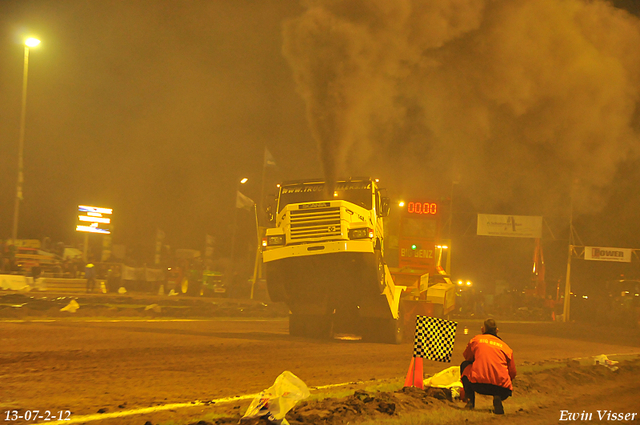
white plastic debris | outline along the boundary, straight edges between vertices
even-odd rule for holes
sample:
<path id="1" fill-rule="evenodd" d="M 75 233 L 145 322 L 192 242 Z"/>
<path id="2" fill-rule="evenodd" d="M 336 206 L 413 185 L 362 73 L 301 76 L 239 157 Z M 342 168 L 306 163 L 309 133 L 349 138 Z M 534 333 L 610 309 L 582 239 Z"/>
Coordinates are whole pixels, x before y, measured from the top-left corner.
<path id="1" fill-rule="evenodd" d="M 126 293 L 127 291 L 125 287 L 121 287 L 118 289 L 118 293 L 121 294 L 121 295 Z"/>
<path id="2" fill-rule="evenodd" d="M 455 399 L 460 397 L 460 391 L 463 387 L 460 375 L 460 366 L 453 366 L 439 372 L 432 376 L 427 378 L 423 381 L 424 387 L 447 388 L 451 390 L 452 398 Z"/>
<path id="3" fill-rule="evenodd" d="M 176 296 L 179 294 L 173 290 L 175 289 L 171 289 L 169 293 L 168 292 L 168 296 Z"/>
<path id="4" fill-rule="evenodd" d="M 152 304 L 145 307 L 145 311 L 151 310 L 157 313 L 161 313 L 161 307 L 157 304 Z"/>
<path id="5" fill-rule="evenodd" d="M 65 311 L 71 313 L 75 313 L 80 307 L 76 300 L 71 300 L 68 305 L 60 309 L 60 311 Z"/>
<path id="6" fill-rule="evenodd" d="M 604 355 L 594 356 L 593 359 L 593 365 L 602 365 L 607 367 L 611 370 L 614 371 L 618 370 L 618 367 L 614 365 L 620 362 L 617 361 L 609 360 L 607 356 L 603 354 Z"/>
<path id="7" fill-rule="evenodd" d="M 307 385 L 291 372 L 285 371 L 276 378 L 274 385 L 261 392 L 251 403 L 242 419 L 261 417 L 265 417 L 269 420 L 284 425 L 289 425 L 284 417 L 289 410 L 293 408 L 298 401 L 308 398 L 310 394 Z"/>

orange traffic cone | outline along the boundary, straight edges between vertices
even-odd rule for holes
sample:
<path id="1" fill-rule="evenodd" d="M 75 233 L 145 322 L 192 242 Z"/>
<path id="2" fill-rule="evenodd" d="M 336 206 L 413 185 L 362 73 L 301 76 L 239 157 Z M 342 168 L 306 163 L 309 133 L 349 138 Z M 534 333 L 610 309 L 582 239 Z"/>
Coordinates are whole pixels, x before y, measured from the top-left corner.
<path id="1" fill-rule="evenodd" d="M 405 381 L 405 387 L 416 387 L 424 390 L 423 359 L 420 357 L 413 357 L 411 361 L 410 365 Z"/>

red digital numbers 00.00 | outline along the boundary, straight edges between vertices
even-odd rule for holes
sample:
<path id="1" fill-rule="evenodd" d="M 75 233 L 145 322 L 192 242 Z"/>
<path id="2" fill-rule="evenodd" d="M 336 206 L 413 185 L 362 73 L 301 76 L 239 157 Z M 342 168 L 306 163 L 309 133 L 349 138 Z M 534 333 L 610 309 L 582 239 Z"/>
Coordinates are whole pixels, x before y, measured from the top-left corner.
<path id="1" fill-rule="evenodd" d="M 408 202 L 407 207 L 407 212 L 411 214 L 428 214 L 435 215 L 437 212 L 437 203 L 430 203 Z"/>

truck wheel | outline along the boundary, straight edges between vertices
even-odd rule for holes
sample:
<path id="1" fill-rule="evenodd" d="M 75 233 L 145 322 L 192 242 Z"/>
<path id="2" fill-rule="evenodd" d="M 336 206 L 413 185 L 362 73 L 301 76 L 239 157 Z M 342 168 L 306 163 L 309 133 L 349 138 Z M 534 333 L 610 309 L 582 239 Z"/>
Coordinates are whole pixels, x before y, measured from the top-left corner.
<path id="1" fill-rule="evenodd" d="M 289 333 L 291 336 L 295 336 L 319 339 L 330 339 L 333 335 L 333 325 L 330 316 L 315 316 L 307 315 L 289 314 Z"/>
<path id="2" fill-rule="evenodd" d="M 280 268 L 278 265 L 268 264 L 266 266 L 266 285 L 269 298 L 272 302 L 282 302 L 286 301 L 286 294 L 283 281 L 285 281 L 280 272 Z"/>
<path id="3" fill-rule="evenodd" d="M 386 285 L 386 280 L 385 265 L 383 257 L 381 251 L 377 250 L 375 252 L 376 261 L 377 277 L 380 292 L 383 292 Z"/>
<path id="4" fill-rule="evenodd" d="M 305 323 L 304 319 L 301 315 L 297 315 L 289 314 L 289 332 L 290 336 L 301 337 L 305 335 Z"/>
<path id="5" fill-rule="evenodd" d="M 403 337 L 401 322 L 399 319 L 385 319 L 381 325 L 381 342 L 389 344 L 398 344 L 402 343 Z"/>
<path id="6" fill-rule="evenodd" d="M 400 319 L 388 319 L 371 318 L 367 319 L 363 319 L 362 335 L 362 339 L 366 342 L 372 342 L 390 344 L 398 344 L 402 343 L 403 337 L 403 328 L 402 328 Z"/>

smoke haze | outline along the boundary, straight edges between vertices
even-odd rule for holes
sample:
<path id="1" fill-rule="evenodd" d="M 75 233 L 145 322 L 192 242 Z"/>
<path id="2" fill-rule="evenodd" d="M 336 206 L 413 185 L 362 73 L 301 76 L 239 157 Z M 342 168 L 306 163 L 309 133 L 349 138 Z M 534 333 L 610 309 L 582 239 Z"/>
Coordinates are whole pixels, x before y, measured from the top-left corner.
<path id="1" fill-rule="evenodd" d="M 510 205 L 509 213 L 541 214 L 565 205 L 572 185 L 579 187 L 574 193 L 575 209 L 593 212 L 593 205 L 606 197 L 607 190 L 621 164 L 638 158 L 640 122 L 640 19 L 603 1 L 558 0 L 452 0 L 435 2 L 424 0 L 305 0 L 305 13 L 285 23 L 283 52 L 292 67 L 298 90 L 305 101 L 311 130 L 318 143 L 325 177 L 330 181 L 344 175 L 368 174 L 379 176 L 408 191 L 428 192 L 430 187 L 449 185 L 461 174 L 476 207 L 500 210 L 502 205 Z"/>

